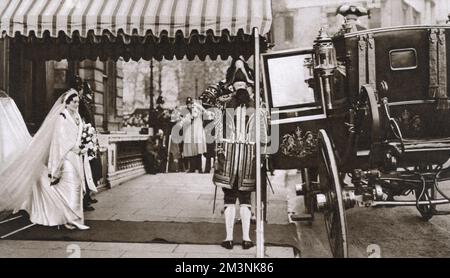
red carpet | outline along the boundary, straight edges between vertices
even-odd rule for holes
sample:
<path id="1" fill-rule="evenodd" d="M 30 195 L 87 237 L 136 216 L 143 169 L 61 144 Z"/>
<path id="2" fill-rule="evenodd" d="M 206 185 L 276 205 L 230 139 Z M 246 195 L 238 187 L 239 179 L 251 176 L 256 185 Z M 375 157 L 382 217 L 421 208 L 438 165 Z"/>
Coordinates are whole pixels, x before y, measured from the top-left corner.
<path id="1" fill-rule="evenodd" d="M 109 242 L 142 243 L 164 243 L 187 244 L 220 244 L 225 237 L 225 225 L 221 223 L 197 222 L 190 223 L 178 222 L 145 222 L 123 221 L 94 220 L 85 222 L 92 228 L 86 231 L 61 229 L 59 230 L 55 227 L 48 227 L 37 225 L 8 237 L 9 240 L 35 240 L 68 241 Z M 298 244 L 295 224 L 279 225 L 281 224 L 268 224 L 264 226 L 265 245 L 272 246 L 284 246 L 299 249 Z M 30 223 L 25 216 L 24 218 L 0 225 L 0 235 L 4 235 L 21 227 L 25 226 Z M 242 241 L 240 224 L 236 224 L 234 229 L 235 237 L 235 242 L 238 243 Z M 254 235 L 255 227 L 253 224 L 251 230 L 252 239 L 255 241 Z"/>

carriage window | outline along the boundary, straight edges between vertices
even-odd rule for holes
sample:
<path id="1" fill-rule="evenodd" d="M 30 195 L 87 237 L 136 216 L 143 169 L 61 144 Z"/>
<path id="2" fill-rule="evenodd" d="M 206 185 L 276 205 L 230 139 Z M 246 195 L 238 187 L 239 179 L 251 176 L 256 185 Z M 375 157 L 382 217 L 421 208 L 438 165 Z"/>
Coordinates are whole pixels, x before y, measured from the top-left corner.
<path id="1" fill-rule="evenodd" d="M 314 91 L 308 82 L 313 78 L 306 65 L 309 63 L 312 67 L 312 54 L 304 54 L 302 55 L 297 55 L 274 57 L 267 60 L 268 76 L 267 82 L 270 87 L 271 104 L 275 107 L 282 107 L 311 104 L 316 102 Z"/>
<path id="2" fill-rule="evenodd" d="M 300 122 L 306 122 L 324 119 L 326 118 L 326 109 L 323 104 L 324 100 L 320 89 L 320 83 L 315 79 L 313 49 L 297 49 L 278 51 L 262 54 L 263 75 L 265 96 L 271 115 L 271 124 L 277 125 L 278 124 Z"/>
<path id="3" fill-rule="evenodd" d="M 390 54 L 390 65 L 392 70 L 404 70 L 413 69 L 417 68 L 417 57 L 416 50 L 412 48 L 407 48 L 409 49 L 401 49 L 391 50 L 389 54 Z"/>

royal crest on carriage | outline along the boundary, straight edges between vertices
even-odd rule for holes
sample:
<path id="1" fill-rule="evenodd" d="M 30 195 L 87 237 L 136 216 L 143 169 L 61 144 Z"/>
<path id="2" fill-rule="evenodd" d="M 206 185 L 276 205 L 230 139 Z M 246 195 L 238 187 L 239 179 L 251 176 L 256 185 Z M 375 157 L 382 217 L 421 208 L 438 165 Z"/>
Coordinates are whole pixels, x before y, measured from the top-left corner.
<path id="1" fill-rule="evenodd" d="M 281 152 L 285 155 L 288 156 L 303 158 L 310 155 L 314 154 L 317 150 L 317 138 L 312 131 L 307 131 L 303 136 L 303 132 L 298 125 L 294 133 L 292 134 L 289 133 L 282 136 L 282 141 L 280 147 Z"/>

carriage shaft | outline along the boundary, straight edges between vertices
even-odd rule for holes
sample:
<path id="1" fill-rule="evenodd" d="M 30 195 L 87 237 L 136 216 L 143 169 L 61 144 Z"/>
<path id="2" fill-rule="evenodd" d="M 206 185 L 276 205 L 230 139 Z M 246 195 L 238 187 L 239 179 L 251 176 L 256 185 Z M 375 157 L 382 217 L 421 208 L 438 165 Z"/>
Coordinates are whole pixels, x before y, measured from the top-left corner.
<path id="1" fill-rule="evenodd" d="M 418 202 L 414 201 L 373 201 L 371 204 L 372 207 L 379 206 L 386 206 L 384 205 L 393 206 L 407 206 L 426 205 L 436 205 L 449 204 L 450 202 L 449 200 L 445 199 L 437 199 L 439 200 L 421 201 Z"/>

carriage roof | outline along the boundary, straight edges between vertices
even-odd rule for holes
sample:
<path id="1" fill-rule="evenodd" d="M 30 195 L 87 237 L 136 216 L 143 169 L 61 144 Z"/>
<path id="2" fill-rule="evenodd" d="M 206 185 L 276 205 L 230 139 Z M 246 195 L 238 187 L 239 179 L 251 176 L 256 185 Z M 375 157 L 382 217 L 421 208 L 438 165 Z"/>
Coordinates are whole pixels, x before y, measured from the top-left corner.
<path id="1" fill-rule="evenodd" d="M 363 35 L 371 33 L 372 34 L 388 32 L 396 31 L 417 30 L 431 29 L 435 28 L 444 29 L 450 29 L 450 25 L 440 24 L 442 25 L 407 25 L 399 26 L 387 27 L 377 28 L 362 30 L 355 32 L 348 33 L 344 34 L 344 37 L 347 38 Z"/>

